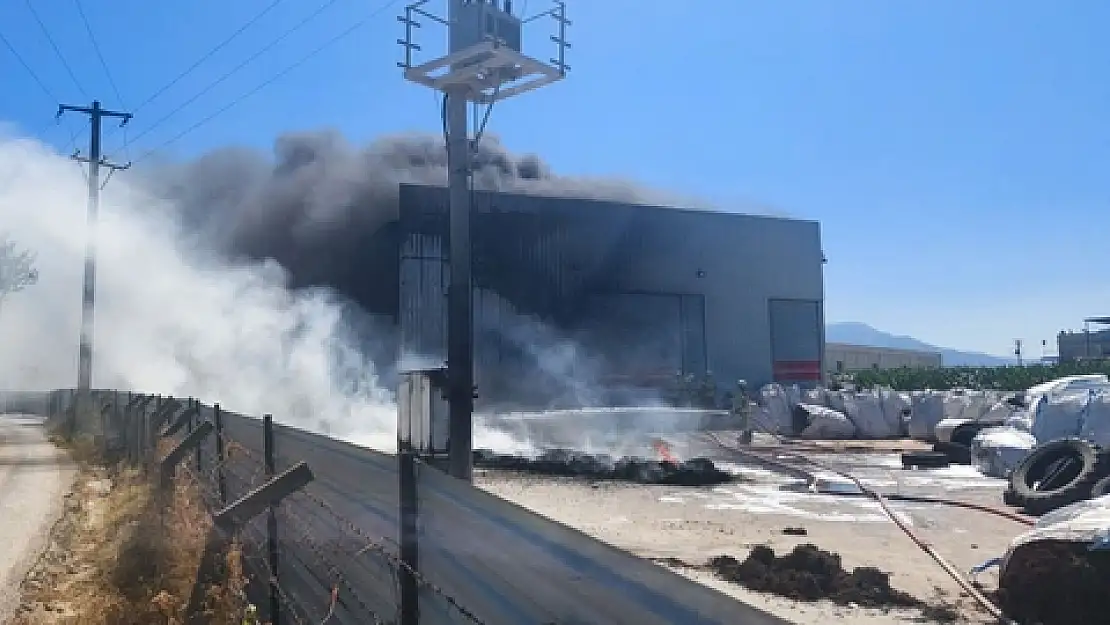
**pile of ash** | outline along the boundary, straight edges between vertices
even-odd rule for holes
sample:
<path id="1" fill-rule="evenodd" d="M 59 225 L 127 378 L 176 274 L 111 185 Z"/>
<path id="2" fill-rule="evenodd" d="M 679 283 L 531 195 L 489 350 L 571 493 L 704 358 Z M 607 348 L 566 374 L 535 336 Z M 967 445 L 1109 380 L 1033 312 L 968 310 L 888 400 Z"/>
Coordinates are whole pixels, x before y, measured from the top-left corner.
<path id="1" fill-rule="evenodd" d="M 616 480 L 647 484 L 659 484 L 689 486 L 714 485 L 732 481 L 734 476 L 717 468 L 710 459 L 697 458 L 684 461 L 652 460 L 634 457 L 615 458 L 604 454 L 588 454 L 568 449 L 547 449 L 538 456 L 499 454 L 487 449 L 474 449 L 473 463 L 476 468 L 496 469 L 554 476 L 577 477 L 595 480 Z"/>

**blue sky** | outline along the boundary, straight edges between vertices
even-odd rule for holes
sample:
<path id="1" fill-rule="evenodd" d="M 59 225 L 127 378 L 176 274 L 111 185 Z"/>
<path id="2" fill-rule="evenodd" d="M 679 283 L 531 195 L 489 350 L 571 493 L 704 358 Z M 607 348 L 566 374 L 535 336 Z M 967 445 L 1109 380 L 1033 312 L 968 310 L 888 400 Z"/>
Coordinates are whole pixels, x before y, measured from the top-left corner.
<path id="1" fill-rule="evenodd" d="M 1092 314 L 1110 314 L 1106 212 L 1110 197 L 1110 3 L 1093 0 L 859 0 L 654 2 L 647 0 L 569 0 L 572 74 L 568 80 L 498 106 L 489 127 L 513 150 L 540 153 L 560 173 L 616 176 L 714 200 L 725 210 L 765 208 L 823 222 L 828 320 L 855 320 L 943 345 L 1005 354 L 1018 336 L 1032 346 Z M 22 0 L 0 3 L 0 29 L 53 95 L 46 95 L 4 45 L 0 45 L 0 115 L 66 150 L 80 119 L 53 127 L 56 98 L 79 105 L 97 96 L 109 107 L 135 109 L 135 144 L 115 158 L 135 158 L 156 147 L 185 157 L 233 142 L 265 148 L 284 130 L 333 127 L 359 142 L 387 133 L 438 130 L 438 108 L 431 93 L 400 78 L 397 9 L 384 0 L 334 0 L 318 17 L 163 122 L 163 118 L 329 0 L 286 0 L 160 97 L 142 103 L 273 0 L 195 0 L 173 3 L 115 0 L 81 3 L 120 92 L 116 97 L 72 0 L 31 0 L 81 85 L 72 80 Z M 168 146 L 161 144 L 243 95 L 361 19 L 372 20 L 268 86 Z M 550 57 L 547 24 L 535 26 L 528 41 L 539 58 Z M 428 26 L 420 35 L 430 53 L 442 33 Z M 515 0 L 533 13 L 545 0 Z M 123 134 L 112 133 L 106 147 L 118 151 Z"/>

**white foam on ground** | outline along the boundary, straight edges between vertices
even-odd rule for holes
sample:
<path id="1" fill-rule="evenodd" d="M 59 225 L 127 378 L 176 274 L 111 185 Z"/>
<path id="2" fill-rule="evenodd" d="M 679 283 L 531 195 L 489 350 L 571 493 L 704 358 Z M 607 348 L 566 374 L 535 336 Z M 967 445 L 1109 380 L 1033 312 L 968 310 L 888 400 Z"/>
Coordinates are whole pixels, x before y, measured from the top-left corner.
<path id="1" fill-rule="evenodd" d="M 696 505 L 711 510 L 733 510 L 750 514 L 766 514 L 788 516 L 802 519 L 838 522 L 875 523 L 890 521 L 876 501 L 864 499 L 847 498 L 828 494 L 783 490 L 772 485 L 741 484 L 716 487 L 707 491 L 691 491 L 678 494 L 669 494 L 659 498 L 659 502 L 683 505 Z M 900 509 L 894 512 L 905 523 L 913 525 L 912 519 Z M 899 505 L 906 510 L 925 507 Z M 801 481 L 793 480 L 801 486 Z"/>
<path id="2" fill-rule="evenodd" d="M 718 469 L 747 481 L 682 496 L 671 494 L 661 501 L 672 503 L 696 504 L 717 510 L 728 509 L 754 514 L 778 514 L 806 519 L 849 522 L 884 522 L 889 521 L 877 502 L 870 499 L 841 496 L 845 494 L 861 494 L 860 488 L 851 480 L 835 472 L 824 470 L 814 470 L 816 492 L 808 492 L 809 485 L 806 481 L 761 467 L 729 462 L 716 462 Z M 883 455 L 847 455 L 822 458 L 856 476 L 866 486 L 888 492 L 898 492 L 903 486 L 930 487 L 951 490 L 997 487 L 999 480 L 981 475 L 972 466 L 954 465 L 941 469 L 902 470 L 901 457 L 897 454 Z M 912 526 L 911 518 L 900 510 L 929 509 L 933 504 L 907 504 L 900 502 L 895 504 L 899 518 Z"/>

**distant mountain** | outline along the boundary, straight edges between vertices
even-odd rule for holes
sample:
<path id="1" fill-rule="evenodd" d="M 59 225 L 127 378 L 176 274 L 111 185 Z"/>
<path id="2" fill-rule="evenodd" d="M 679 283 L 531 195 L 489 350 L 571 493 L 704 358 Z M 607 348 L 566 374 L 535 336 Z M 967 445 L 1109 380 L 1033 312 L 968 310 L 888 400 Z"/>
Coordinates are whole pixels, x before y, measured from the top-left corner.
<path id="1" fill-rule="evenodd" d="M 962 351 L 934 346 L 908 336 L 895 335 L 878 330 L 866 324 L 858 322 L 839 322 L 826 324 L 826 341 L 875 347 L 936 352 L 941 352 L 943 366 L 999 366 L 1017 364 L 1014 360 L 982 353 Z"/>

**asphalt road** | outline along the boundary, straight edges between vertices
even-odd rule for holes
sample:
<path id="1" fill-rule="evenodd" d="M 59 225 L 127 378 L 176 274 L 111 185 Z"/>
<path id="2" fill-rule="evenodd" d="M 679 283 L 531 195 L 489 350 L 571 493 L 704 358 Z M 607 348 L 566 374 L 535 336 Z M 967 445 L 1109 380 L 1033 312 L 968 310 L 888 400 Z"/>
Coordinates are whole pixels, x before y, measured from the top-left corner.
<path id="1" fill-rule="evenodd" d="M 429 581 L 421 594 L 421 624 L 476 623 L 502 625 L 780 625 L 782 620 L 602 542 L 425 467 L 420 476 L 421 539 L 420 568 Z M 354 624 L 390 621 L 396 617 L 397 595 L 395 577 L 383 553 L 397 553 L 397 507 L 396 458 L 317 435 L 281 427 L 274 433 L 278 471 L 302 460 L 308 463 L 317 478 L 305 490 L 288 498 L 279 512 L 279 577 L 283 592 L 306 610 L 298 615 L 306 622 L 318 622 L 328 615 L 332 588 L 339 590 L 333 622 Z M 255 458 L 261 458 L 262 436 L 258 421 L 226 415 L 225 432 Z M 241 459 L 230 466 L 229 490 L 232 498 L 247 491 L 249 477 L 258 473 L 258 465 Z M 262 547 L 262 520 L 258 518 L 244 534 L 245 541 Z M 476 618 L 472 619 L 450 604 L 460 604 Z"/>
<path id="2" fill-rule="evenodd" d="M 64 494 L 72 483 L 75 469 L 64 453 L 46 439 L 42 418 L 0 415 L 0 520 L 0 600 L 0 623 L 8 621 L 19 602 L 19 587 L 24 575 L 46 545 L 51 527 L 63 510 Z"/>

